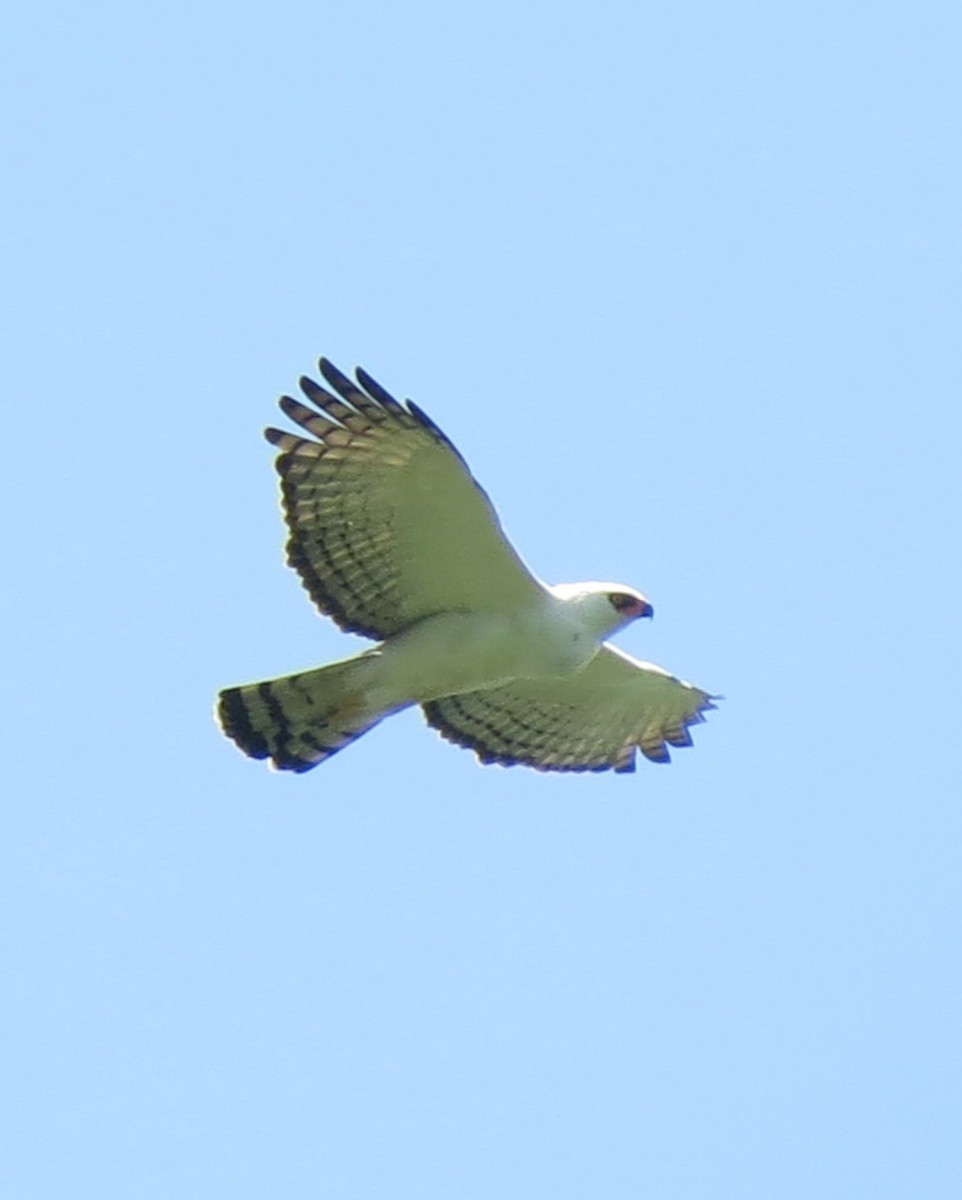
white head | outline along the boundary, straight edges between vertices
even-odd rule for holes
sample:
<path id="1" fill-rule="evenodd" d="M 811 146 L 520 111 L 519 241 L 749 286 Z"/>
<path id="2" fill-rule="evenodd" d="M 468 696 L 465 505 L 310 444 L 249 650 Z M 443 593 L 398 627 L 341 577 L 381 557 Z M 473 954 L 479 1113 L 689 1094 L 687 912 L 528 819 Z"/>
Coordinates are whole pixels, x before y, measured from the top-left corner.
<path id="1" fill-rule="evenodd" d="M 653 616 L 653 608 L 643 594 L 627 586 L 609 582 L 588 582 L 584 583 L 554 585 L 550 590 L 555 596 L 575 608 L 585 625 L 599 638 L 604 638 L 624 627 L 637 618 Z"/>

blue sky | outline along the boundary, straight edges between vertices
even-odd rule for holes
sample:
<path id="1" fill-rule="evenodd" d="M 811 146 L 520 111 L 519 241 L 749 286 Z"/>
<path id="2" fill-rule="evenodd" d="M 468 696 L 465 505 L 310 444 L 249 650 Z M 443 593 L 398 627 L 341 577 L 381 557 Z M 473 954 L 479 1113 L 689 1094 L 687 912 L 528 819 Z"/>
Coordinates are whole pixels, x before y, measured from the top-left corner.
<path id="1" fill-rule="evenodd" d="M 5 796 L 2 846 L 4 1194 L 20 1198 L 549 1200 L 643 1196 L 669 1200 L 947 1197 L 959 1194 L 960 593 L 960 19 L 957 5 L 700 3 L 125 5 L 27 5 L 5 16 L 6 395 Z M 278 776 L 236 753 L 210 720 L 216 689 L 334 659 L 361 647 L 318 616 L 282 559 L 282 529 L 264 424 L 320 352 L 419 402 L 461 448 L 528 562 L 548 581 L 611 577 L 644 589 L 658 613 L 619 642 L 727 699 L 667 769 L 641 763 L 635 776 L 552 777 L 479 766 L 405 712 L 308 776 Z"/>

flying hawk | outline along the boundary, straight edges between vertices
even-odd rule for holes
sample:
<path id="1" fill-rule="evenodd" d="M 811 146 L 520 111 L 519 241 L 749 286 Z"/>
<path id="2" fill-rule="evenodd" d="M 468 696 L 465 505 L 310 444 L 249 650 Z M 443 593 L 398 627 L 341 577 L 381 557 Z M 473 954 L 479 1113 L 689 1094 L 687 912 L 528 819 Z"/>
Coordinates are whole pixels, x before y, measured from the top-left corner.
<path id="1" fill-rule="evenodd" d="M 352 658 L 282 678 L 226 689 L 219 696 L 218 717 L 224 731 L 245 753 L 296 773 L 312 769 L 393 713 L 416 703 L 443 737 L 474 751 L 483 763 L 523 764 L 545 771 L 634 771 L 636 748 L 655 763 L 669 761 L 668 746 L 691 746 L 689 728 L 714 706 L 710 695 L 652 664 L 636 660 L 603 639 L 654 611 L 645 596 L 630 587 L 612 583 L 545 584 L 531 573 L 505 537 L 493 506 L 453 444 L 414 402 L 399 403 L 360 368 L 354 383 L 323 358 L 319 369 L 331 392 L 306 377 L 299 384 L 311 406 L 284 395 L 279 406 L 308 436 L 267 428 L 264 436 L 281 451 L 277 459 L 289 536 L 286 555 L 317 607 L 346 630 L 375 640 L 380 644 Z"/>

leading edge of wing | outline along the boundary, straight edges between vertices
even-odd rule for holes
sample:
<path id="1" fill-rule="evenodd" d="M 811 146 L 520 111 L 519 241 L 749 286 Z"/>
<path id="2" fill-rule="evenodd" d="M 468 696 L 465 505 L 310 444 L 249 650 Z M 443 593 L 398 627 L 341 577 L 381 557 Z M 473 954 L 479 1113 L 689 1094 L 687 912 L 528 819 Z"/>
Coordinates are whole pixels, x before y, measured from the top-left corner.
<path id="1" fill-rule="evenodd" d="M 696 694 L 701 699 L 700 712 L 717 709 L 716 701 L 725 700 L 722 695 L 707 692 L 697 686 L 674 675 L 666 669 L 652 662 L 638 659 L 628 653 L 613 643 L 607 641 L 602 644 L 601 651 L 589 666 L 597 665 L 602 669 L 613 666 L 623 682 L 631 678 L 622 671 L 626 667 L 634 671 L 638 671 L 669 684 L 673 684 Z"/>

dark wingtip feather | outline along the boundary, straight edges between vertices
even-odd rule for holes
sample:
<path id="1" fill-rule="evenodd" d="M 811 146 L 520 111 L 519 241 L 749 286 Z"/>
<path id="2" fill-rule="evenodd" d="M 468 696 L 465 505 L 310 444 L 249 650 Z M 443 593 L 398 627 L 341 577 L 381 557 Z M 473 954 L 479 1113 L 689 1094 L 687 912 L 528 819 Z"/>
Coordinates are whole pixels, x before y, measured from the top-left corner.
<path id="1" fill-rule="evenodd" d="M 303 394 L 316 406 L 323 411 L 326 405 L 334 400 L 316 381 L 306 376 L 301 376 L 298 381 L 298 385 Z M 285 400 L 291 400 L 286 396 L 281 398 L 282 407 Z"/>
<path id="2" fill-rule="evenodd" d="M 326 382 L 339 394 L 343 396 L 345 392 L 341 389 L 346 389 L 349 393 L 354 390 L 355 386 L 350 379 L 346 376 L 325 357 L 321 357 L 318 362 L 319 369 Z"/>
<path id="3" fill-rule="evenodd" d="M 402 405 L 381 385 L 375 380 L 362 368 L 358 367 L 355 372 L 358 383 L 372 397 L 385 408 L 391 411 L 406 411 Z"/>

